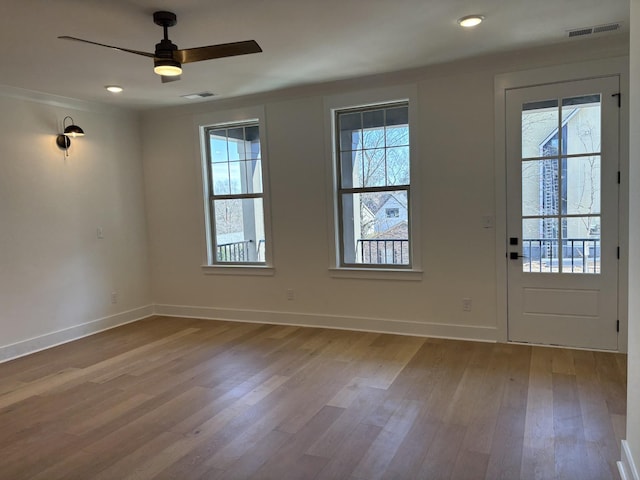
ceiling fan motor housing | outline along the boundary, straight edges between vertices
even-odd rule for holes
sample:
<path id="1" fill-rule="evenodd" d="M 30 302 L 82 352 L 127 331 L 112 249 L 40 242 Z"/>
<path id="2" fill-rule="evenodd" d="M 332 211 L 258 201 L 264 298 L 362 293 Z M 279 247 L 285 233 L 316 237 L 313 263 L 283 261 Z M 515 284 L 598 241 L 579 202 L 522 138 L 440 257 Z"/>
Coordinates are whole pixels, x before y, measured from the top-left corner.
<path id="1" fill-rule="evenodd" d="M 169 59 L 174 59 L 174 53 L 177 49 L 177 46 L 168 39 L 160 40 L 160 43 L 156 44 L 155 48 L 155 52 L 154 54 L 156 58 Z"/>

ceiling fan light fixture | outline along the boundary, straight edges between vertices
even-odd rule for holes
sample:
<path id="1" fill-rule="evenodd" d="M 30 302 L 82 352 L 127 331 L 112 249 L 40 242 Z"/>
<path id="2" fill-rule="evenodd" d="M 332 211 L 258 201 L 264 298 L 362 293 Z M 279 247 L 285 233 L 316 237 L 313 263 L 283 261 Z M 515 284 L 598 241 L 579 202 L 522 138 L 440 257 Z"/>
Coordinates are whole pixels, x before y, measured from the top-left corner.
<path id="1" fill-rule="evenodd" d="M 474 27 L 478 25 L 483 21 L 485 17 L 481 15 L 468 15 L 470 16 L 461 17 L 457 22 L 459 25 L 465 28 L 469 28 Z"/>
<path id="2" fill-rule="evenodd" d="M 161 76 L 176 76 L 181 75 L 182 72 L 181 63 L 173 59 L 154 59 L 154 72 Z"/>
<path id="3" fill-rule="evenodd" d="M 57 38 L 75 41 L 112 49 L 153 59 L 154 63 L 154 72 L 161 77 L 163 83 L 172 82 L 180 79 L 182 72 L 182 63 L 190 63 L 262 52 L 262 49 L 255 40 L 249 40 L 183 49 L 179 49 L 168 37 L 168 28 L 177 24 L 177 18 L 175 13 L 164 11 L 153 12 L 153 20 L 155 24 L 163 28 L 163 37 L 157 45 L 154 52 L 135 50 L 101 43 L 70 36 L 61 36 Z"/>

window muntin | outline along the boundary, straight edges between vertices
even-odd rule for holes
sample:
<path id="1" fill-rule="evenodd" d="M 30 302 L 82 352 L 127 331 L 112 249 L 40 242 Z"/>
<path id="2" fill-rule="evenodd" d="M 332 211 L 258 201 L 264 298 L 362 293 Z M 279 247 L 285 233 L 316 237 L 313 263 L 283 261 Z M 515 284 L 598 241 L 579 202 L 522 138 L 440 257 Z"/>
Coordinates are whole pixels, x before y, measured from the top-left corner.
<path id="1" fill-rule="evenodd" d="M 335 111 L 337 178 L 337 200 L 339 212 L 340 266 L 403 268 L 411 268 L 410 220 L 410 159 L 408 102 L 398 103 Z"/>
<path id="2" fill-rule="evenodd" d="M 210 126 L 204 129 L 204 134 L 207 157 L 206 161 L 208 180 L 210 237 L 212 241 L 209 263 L 221 265 L 266 265 L 266 251 L 263 179 L 259 124 L 252 122 L 239 124 Z"/>

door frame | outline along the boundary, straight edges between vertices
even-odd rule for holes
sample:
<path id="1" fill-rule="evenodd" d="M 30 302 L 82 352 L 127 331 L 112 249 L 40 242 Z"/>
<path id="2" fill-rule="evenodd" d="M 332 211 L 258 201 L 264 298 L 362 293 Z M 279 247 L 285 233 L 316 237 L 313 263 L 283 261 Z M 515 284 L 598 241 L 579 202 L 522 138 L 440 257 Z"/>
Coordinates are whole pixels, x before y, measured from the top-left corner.
<path id="1" fill-rule="evenodd" d="M 496 286 L 496 336 L 498 342 L 508 343 L 507 250 L 507 194 L 506 181 L 507 177 L 506 144 L 506 94 L 509 89 L 529 87 L 616 75 L 620 77 L 621 102 L 619 147 L 621 180 L 619 192 L 619 235 L 620 257 L 618 273 L 618 307 L 620 326 L 618 346 L 618 352 L 626 352 L 628 339 L 628 230 L 629 190 L 628 186 L 629 154 L 629 112 L 628 108 L 629 90 L 629 73 L 628 56 L 595 61 L 583 62 L 497 75 L 494 80 L 495 124 L 494 138 L 495 164 L 495 211 L 496 215 L 495 230 Z"/>

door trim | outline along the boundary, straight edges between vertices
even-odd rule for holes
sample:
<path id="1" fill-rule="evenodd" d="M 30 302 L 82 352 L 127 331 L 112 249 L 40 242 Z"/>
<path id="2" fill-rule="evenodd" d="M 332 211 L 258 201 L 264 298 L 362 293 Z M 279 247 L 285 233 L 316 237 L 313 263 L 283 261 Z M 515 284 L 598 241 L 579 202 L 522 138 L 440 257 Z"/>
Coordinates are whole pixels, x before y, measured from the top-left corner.
<path id="1" fill-rule="evenodd" d="M 507 233 L 506 142 L 506 95 L 508 90 L 557 83 L 615 75 L 619 75 L 622 98 L 622 105 L 620 115 L 620 138 L 619 145 L 621 180 L 619 199 L 619 231 L 620 259 L 618 273 L 618 308 L 620 324 L 618 351 L 627 352 L 628 298 L 628 205 L 629 201 L 628 176 L 629 123 L 628 119 L 629 77 L 628 57 L 615 57 L 608 59 L 571 64 L 496 75 L 494 81 L 494 98 L 495 128 L 494 132 L 495 213 L 496 306 L 496 341 L 504 343 L 508 342 L 507 252 L 506 237 Z"/>

